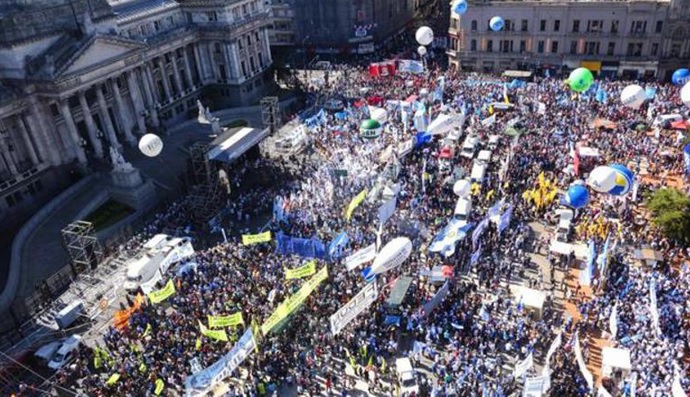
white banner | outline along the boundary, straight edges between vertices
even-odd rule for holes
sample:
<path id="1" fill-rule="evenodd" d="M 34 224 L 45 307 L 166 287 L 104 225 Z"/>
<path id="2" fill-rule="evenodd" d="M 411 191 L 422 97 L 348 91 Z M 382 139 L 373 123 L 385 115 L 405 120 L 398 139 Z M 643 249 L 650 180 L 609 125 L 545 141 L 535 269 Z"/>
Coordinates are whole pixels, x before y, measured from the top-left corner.
<path id="1" fill-rule="evenodd" d="M 345 258 L 345 265 L 347 270 L 350 271 L 356 268 L 360 265 L 369 261 L 373 260 L 376 256 L 376 244 L 373 244 L 361 249 L 349 256 Z"/>
<path id="2" fill-rule="evenodd" d="M 489 127 L 493 125 L 496 121 L 496 116 L 495 114 L 481 121 L 481 125 L 484 127 Z"/>
<path id="3" fill-rule="evenodd" d="M 447 280 L 443 285 L 437 292 L 432 299 L 423 305 L 423 311 L 422 316 L 425 317 L 429 315 L 445 298 L 449 291 L 449 283 Z"/>
<path id="4" fill-rule="evenodd" d="M 562 332 L 559 332 L 559 333 L 553 341 L 547 353 L 544 370 L 543 369 L 542 375 L 547 375 L 549 366 L 550 360 L 552 356 L 559 347 L 561 346 L 562 342 Z"/>
<path id="5" fill-rule="evenodd" d="M 392 216 L 396 208 L 396 204 L 397 200 L 395 196 L 394 196 L 380 206 L 378 210 L 378 218 L 380 223 L 383 224 Z"/>
<path id="6" fill-rule="evenodd" d="M 657 335 L 661 335 L 661 332 L 659 324 L 659 318 L 656 291 L 656 281 L 652 278 L 649 283 L 649 308 L 652 319 L 652 323 L 657 334 Z"/>
<path id="7" fill-rule="evenodd" d="M 533 355 L 531 352 L 524 360 L 516 364 L 514 372 L 514 377 L 518 378 L 524 375 L 533 365 Z"/>
<path id="8" fill-rule="evenodd" d="M 602 386 L 601 385 L 598 389 L 597 393 L 597 397 L 612 397 L 612 395 Z"/>
<path id="9" fill-rule="evenodd" d="M 544 389 L 548 381 L 547 376 L 541 376 L 537 377 L 525 378 L 524 386 L 523 391 L 523 397 L 540 397 L 544 393 Z"/>
<path id="10" fill-rule="evenodd" d="M 579 368 L 583 376 L 587 382 L 590 390 L 592 390 L 594 385 L 593 382 L 593 376 L 586 367 L 583 357 L 579 340 L 578 334 L 576 332 L 575 337 L 575 342 L 574 351 L 576 356 L 576 360 Z"/>
<path id="11" fill-rule="evenodd" d="M 546 107 L 545 103 L 541 102 L 539 102 L 538 105 L 538 113 L 541 115 L 545 115 L 546 113 Z"/>
<path id="12" fill-rule="evenodd" d="M 336 336 L 346 325 L 375 301 L 378 295 L 378 290 L 375 282 L 367 285 L 354 297 L 346 304 L 330 317 L 331 331 Z"/>
<path id="13" fill-rule="evenodd" d="M 609 320 L 609 329 L 611 333 L 614 340 L 616 339 L 618 329 L 617 320 L 617 305 L 614 305 Z"/>
<path id="14" fill-rule="evenodd" d="M 672 397 L 687 397 L 687 395 L 683 388 L 681 384 L 681 381 L 678 373 L 676 373 L 674 377 L 674 380 L 672 386 Z"/>

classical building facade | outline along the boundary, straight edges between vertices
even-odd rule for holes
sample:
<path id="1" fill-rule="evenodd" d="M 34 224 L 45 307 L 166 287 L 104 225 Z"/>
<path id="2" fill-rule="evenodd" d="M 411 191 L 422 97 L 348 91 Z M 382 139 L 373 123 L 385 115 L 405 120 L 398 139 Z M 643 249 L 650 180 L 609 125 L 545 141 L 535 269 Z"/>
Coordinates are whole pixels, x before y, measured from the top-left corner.
<path id="1" fill-rule="evenodd" d="M 690 67 L 690 0 L 671 0 L 669 6 L 669 12 L 664 34 L 661 56 L 659 61 L 660 77 L 666 80 L 670 80 L 672 74 L 677 68 Z"/>
<path id="2" fill-rule="evenodd" d="M 254 103 L 272 83 L 272 76 L 267 71 L 272 62 L 268 33 L 268 10 L 263 0 L 139 0 L 121 1 L 91 0 L 4 0 L 0 7 L 0 218 L 20 214 L 22 209 L 36 206 L 42 191 L 53 191 L 68 183 L 68 167 L 85 169 L 89 163 L 101 163 L 108 146 L 135 145 L 140 135 L 196 114 L 196 100 L 201 96 L 217 108 Z"/>
<path id="3" fill-rule="evenodd" d="M 672 67 L 687 62 L 688 51 L 687 34 L 690 30 L 687 17 L 687 1 L 652 0 L 554 1 L 472 1 L 465 15 L 451 14 L 449 61 L 453 64 L 467 70 L 484 71 L 499 71 L 509 69 L 531 69 L 541 72 L 548 68 L 551 72 L 565 71 L 582 66 L 604 76 L 621 76 L 629 78 L 664 77 Z M 501 16 L 505 21 L 505 28 L 497 33 L 489 29 L 489 20 L 495 16 Z M 671 54 L 676 61 L 673 66 L 659 61 Z M 677 38 L 669 40 L 669 34 Z M 677 11 L 669 12 L 675 6 Z"/>

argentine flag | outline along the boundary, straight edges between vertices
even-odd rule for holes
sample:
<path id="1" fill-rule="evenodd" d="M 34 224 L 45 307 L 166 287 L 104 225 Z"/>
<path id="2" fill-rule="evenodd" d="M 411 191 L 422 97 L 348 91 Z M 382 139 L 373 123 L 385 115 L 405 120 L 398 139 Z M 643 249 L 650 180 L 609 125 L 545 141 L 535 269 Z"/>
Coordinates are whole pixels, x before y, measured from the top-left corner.
<path id="1" fill-rule="evenodd" d="M 449 257 L 455 253 L 456 245 L 458 241 L 462 240 L 471 229 L 473 225 L 456 219 L 451 219 L 447 226 L 443 228 L 439 234 L 433 240 L 429 247 L 429 251 L 439 253 L 446 257 Z"/>

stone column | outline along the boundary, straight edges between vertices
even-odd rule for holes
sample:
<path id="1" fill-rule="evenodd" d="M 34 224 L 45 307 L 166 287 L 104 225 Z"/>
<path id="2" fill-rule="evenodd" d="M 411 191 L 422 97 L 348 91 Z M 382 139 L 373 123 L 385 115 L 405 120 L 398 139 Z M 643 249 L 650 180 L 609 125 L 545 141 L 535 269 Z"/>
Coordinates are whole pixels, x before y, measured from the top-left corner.
<path id="1" fill-rule="evenodd" d="M 119 144 L 113 124 L 109 114 L 107 104 L 101 89 L 103 88 L 99 83 L 93 87 L 96 91 L 97 96 L 97 100 L 99 105 L 101 117 L 103 120 L 106 135 L 110 144 L 117 149 L 120 149 L 121 145 Z"/>
<path id="2" fill-rule="evenodd" d="M 136 139 L 133 135 L 131 129 L 132 124 L 131 120 L 131 116 L 128 111 L 122 99 L 120 90 L 115 79 L 111 79 L 110 82 L 111 87 L 115 101 L 117 110 L 117 114 L 119 118 L 122 129 L 126 140 L 130 146 L 134 146 L 136 143 Z"/>
<path id="3" fill-rule="evenodd" d="M 164 60 L 160 57 L 156 59 L 156 61 L 158 66 L 161 74 L 161 78 L 163 85 L 167 101 L 161 101 L 164 102 L 172 102 L 172 97 L 170 83 L 168 79 L 168 75 L 165 66 Z"/>
<path id="4" fill-rule="evenodd" d="M 230 59 L 232 63 L 233 77 L 237 79 L 239 79 L 243 77 L 241 74 L 240 66 L 238 58 L 238 47 L 236 43 L 232 43 L 231 45 L 230 43 Z"/>
<path id="5" fill-rule="evenodd" d="M 64 120 L 66 125 L 74 147 L 78 159 L 80 163 L 85 163 L 87 162 L 85 153 L 78 133 L 73 119 L 66 99 L 59 101 L 59 106 L 60 112 Z M 102 148 L 100 153 L 100 157 L 102 157 Z"/>
<path id="6" fill-rule="evenodd" d="M 176 94 L 182 96 L 184 92 L 184 86 L 183 86 L 178 65 L 177 66 L 177 62 L 176 51 L 172 51 L 170 54 L 171 58 L 171 62 L 173 70 L 174 80 L 173 78 L 176 91 Z"/>
<path id="7" fill-rule="evenodd" d="M 201 62 L 201 58 L 199 46 L 200 44 L 198 43 L 194 43 L 196 44 L 192 44 L 192 46 L 194 53 L 194 58 L 198 76 L 199 78 L 199 84 L 203 85 L 203 84 L 205 80 L 205 72 L 202 66 Z"/>
<path id="8" fill-rule="evenodd" d="M 268 29 L 263 29 L 264 43 L 262 53 L 264 57 L 265 61 L 265 66 L 271 65 L 272 61 L 272 57 L 270 47 L 270 41 L 269 36 Z"/>
<path id="9" fill-rule="evenodd" d="M 5 128 L 4 124 L 0 119 L 0 124 L 4 130 L 3 131 L 6 136 L 0 137 L 0 154 L 5 161 L 8 169 L 11 175 L 18 175 L 18 170 L 14 158 L 9 149 L 7 142 L 9 139 L 11 142 L 10 131 Z"/>
<path id="10" fill-rule="evenodd" d="M 30 129 L 39 136 L 35 140 L 42 158 L 47 161 L 52 165 L 56 166 L 62 164 L 62 159 L 59 150 L 55 150 L 60 144 L 52 138 L 55 136 L 50 134 L 52 130 L 60 138 L 57 128 L 53 125 L 47 124 L 43 114 L 46 114 L 38 109 L 39 104 L 36 98 L 33 96 L 29 99 L 30 103 L 29 109 L 31 122 L 29 124 Z M 82 148 L 78 146 L 76 147 L 68 144 L 72 139 L 65 140 L 61 139 L 68 152 L 78 158 L 78 152 Z"/>
<path id="11" fill-rule="evenodd" d="M 232 64 L 231 57 L 230 53 L 232 52 L 229 48 L 230 45 L 227 43 L 222 43 L 222 52 L 224 57 L 225 63 L 224 61 L 226 72 L 226 73 L 228 80 L 234 79 L 233 78 L 233 76 L 231 64 Z"/>
<path id="12" fill-rule="evenodd" d="M 97 127 L 94 121 L 88 104 L 85 98 L 84 91 L 80 91 L 78 94 L 78 98 L 80 103 L 85 122 L 87 127 L 89 139 L 94 149 L 94 151 L 97 157 L 102 158 L 103 156 L 103 150 L 102 145 L 97 135 Z"/>
<path id="13" fill-rule="evenodd" d="M 186 47 L 182 48 L 184 67 L 185 65 L 184 72 L 185 77 L 188 87 L 193 90 L 194 85 L 192 77 L 191 68 L 191 64 L 189 60 L 189 58 Z"/>
<path id="14" fill-rule="evenodd" d="M 207 43 L 203 48 L 202 46 L 202 51 L 204 50 L 207 59 L 206 60 L 205 64 L 209 66 L 210 74 L 210 79 L 215 81 L 216 80 L 218 75 L 215 69 L 216 68 L 216 64 L 213 60 L 213 54 L 211 49 L 211 45 Z"/>
<path id="15" fill-rule="evenodd" d="M 152 106 L 159 102 L 160 102 L 161 93 L 160 93 L 153 77 L 153 73 L 150 66 L 147 62 L 143 67 L 143 73 L 146 82 L 149 88 L 149 92 L 151 96 L 152 103 L 151 104 Z"/>
<path id="16" fill-rule="evenodd" d="M 37 165 L 41 162 L 39 159 L 31 139 L 29 132 L 26 127 L 21 114 L 17 115 L 17 124 L 19 128 L 22 139 L 29 155 L 31 161 L 33 165 Z"/>
<path id="17" fill-rule="evenodd" d="M 146 86 L 149 88 L 144 90 L 146 95 L 147 100 L 150 104 L 150 110 L 151 120 L 154 126 L 158 127 L 160 124 L 156 107 L 157 97 L 157 90 L 154 85 L 153 80 L 152 73 L 149 66 L 145 65 L 142 71 L 142 76 Z"/>
<path id="18" fill-rule="evenodd" d="M 140 134 L 146 134 L 146 127 L 144 119 L 142 112 L 145 109 L 139 88 L 134 75 L 135 70 L 133 69 L 127 72 L 126 72 L 128 87 L 133 105 L 134 110 L 138 128 Z"/>

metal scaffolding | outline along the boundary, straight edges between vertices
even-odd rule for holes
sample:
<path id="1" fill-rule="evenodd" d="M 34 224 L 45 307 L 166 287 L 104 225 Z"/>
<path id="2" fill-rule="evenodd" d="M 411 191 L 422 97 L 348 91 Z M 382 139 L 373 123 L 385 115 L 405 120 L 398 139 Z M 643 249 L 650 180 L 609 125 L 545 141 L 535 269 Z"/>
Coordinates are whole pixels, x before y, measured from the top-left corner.
<path id="1" fill-rule="evenodd" d="M 226 189 L 222 188 L 218 172 L 207 156 L 209 144 L 205 142 L 196 142 L 190 147 L 193 176 L 195 185 L 190 189 L 190 193 L 187 198 L 187 206 L 196 219 L 201 222 L 205 222 L 212 218 L 222 208 L 226 194 Z"/>
<path id="2" fill-rule="evenodd" d="M 260 103 L 262 111 L 262 119 L 264 127 L 270 128 L 270 133 L 273 134 L 277 131 L 281 121 L 279 104 L 278 97 L 274 96 L 269 96 L 261 99 Z"/>
<path id="3" fill-rule="evenodd" d="M 71 223 L 61 231 L 64 245 L 71 259 L 72 270 L 76 274 L 82 273 L 90 269 L 95 269 L 102 260 L 104 256 L 102 247 L 96 236 L 95 230 L 91 222 L 81 221 L 76 221 Z"/>

